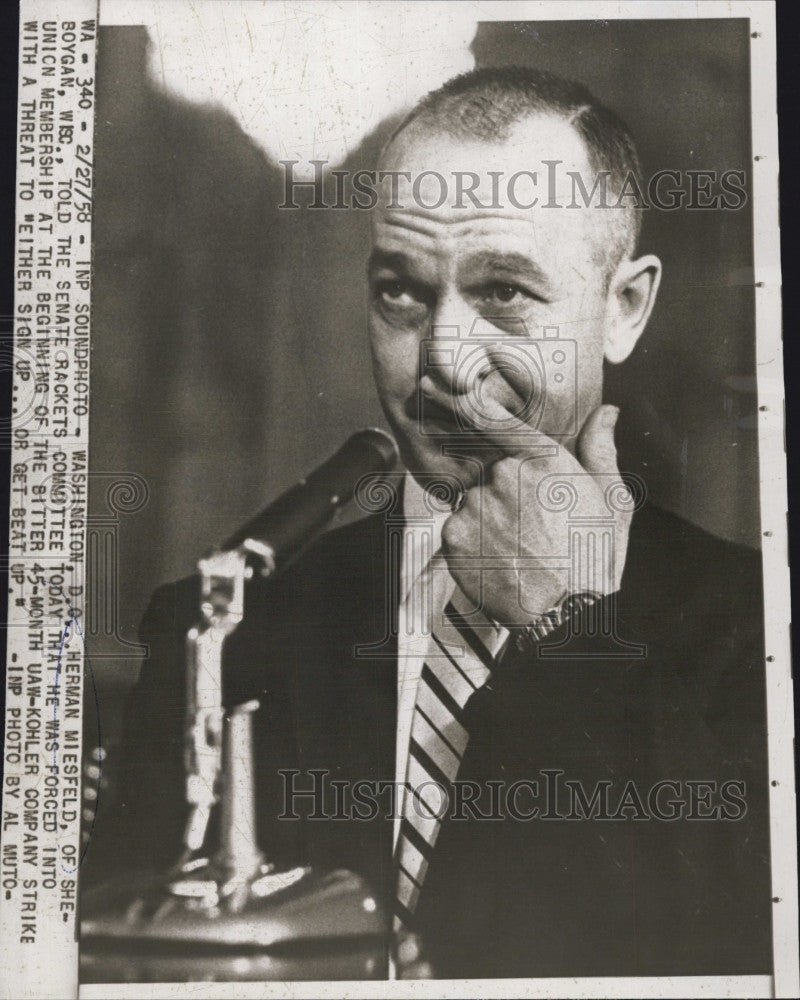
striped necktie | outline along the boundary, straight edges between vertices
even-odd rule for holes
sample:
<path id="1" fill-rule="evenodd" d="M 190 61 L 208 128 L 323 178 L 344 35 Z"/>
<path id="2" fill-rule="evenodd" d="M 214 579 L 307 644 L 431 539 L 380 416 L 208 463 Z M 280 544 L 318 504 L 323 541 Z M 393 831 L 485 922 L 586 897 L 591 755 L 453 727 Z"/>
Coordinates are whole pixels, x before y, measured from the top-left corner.
<path id="1" fill-rule="evenodd" d="M 472 610 L 461 589 L 456 587 L 433 629 L 418 685 L 411 727 L 402 819 L 395 852 L 396 874 L 396 896 L 395 931 L 413 928 L 413 917 L 443 819 L 449 808 L 451 786 L 456 777 L 469 740 L 464 718 L 464 708 L 469 698 L 490 676 L 503 634 L 479 612 Z"/>

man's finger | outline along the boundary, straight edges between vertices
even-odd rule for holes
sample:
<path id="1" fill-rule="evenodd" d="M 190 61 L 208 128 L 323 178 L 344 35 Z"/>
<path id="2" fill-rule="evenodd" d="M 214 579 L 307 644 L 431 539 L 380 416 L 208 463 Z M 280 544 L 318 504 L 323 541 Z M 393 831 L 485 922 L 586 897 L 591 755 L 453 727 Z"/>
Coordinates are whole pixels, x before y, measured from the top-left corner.
<path id="1" fill-rule="evenodd" d="M 420 389 L 424 395 L 441 405 L 448 407 L 458 418 L 461 425 L 480 434 L 486 442 L 493 444 L 509 456 L 542 455 L 557 455 L 559 448 L 555 441 L 537 429 L 532 427 L 488 393 L 481 393 L 479 387 L 467 393 L 451 396 L 440 390 L 427 375 L 420 382 Z"/>
<path id="2" fill-rule="evenodd" d="M 530 402 L 539 396 L 544 390 L 544 376 L 541 355 L 537 359 L 531 356 L 530 338 L 510 338 L 487 346 L 486 351 L 493 372 L 497 372 L 518 398 L 520 405 Z"/>
<path id="3" fill-rule="evenodd" d="M 588 417 L 577 440 L 577 457 L 584 469 L 594 475 L 609 475 L 618 474 L 617 455 L 614 437 L 614 432 L 620 410 L 615 406 L 606 404 L 598 407 Z"/>

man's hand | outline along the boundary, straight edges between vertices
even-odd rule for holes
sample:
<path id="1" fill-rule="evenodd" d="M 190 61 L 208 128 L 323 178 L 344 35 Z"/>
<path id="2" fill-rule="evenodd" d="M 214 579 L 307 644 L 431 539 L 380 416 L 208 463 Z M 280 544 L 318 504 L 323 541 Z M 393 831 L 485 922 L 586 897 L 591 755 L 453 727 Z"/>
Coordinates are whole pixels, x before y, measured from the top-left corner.
<path id="1" fill-rule="evenodd" d="M 467 490 L 463 505 L 447 519 L 443 527 L 442 548 L 451 573 L 465 594 L 501 626 L 523 625 L 552 608 L 565 594 L 590 590 L 606 595 L 620 587 L 634 502 L 618 471 L 614 434 L 619 409 L 609 405 L 598 406 L 587 419 L 576 442 L 577 458 L 551 439 L 517 421 L 523 444 L 514 445 L 514 416 L 499 403 L 494 404 L 497 419 L 480 427 L 483 436 L 506 453 L 487 470 L 487 482 Z M 481 404 L 484 415 L 488 407 L 486 398 Z M 493 430 L 503 421 L 504 432 Z"/>

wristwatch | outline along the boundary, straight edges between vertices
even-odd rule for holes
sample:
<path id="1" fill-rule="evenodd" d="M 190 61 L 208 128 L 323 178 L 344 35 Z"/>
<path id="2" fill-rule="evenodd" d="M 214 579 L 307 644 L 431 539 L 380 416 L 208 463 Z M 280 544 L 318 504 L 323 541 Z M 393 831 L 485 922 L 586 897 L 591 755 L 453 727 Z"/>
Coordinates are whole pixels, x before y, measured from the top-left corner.
<path id="1" fill-rule="evenodd" d="M 557 602 L 555 606 L 530 623 L 513 629 L 517 648 L 521 653 L 536 648 L 543 638 L 554 632 L 578 613 L 595 604 L 603 596 L 599 593 L 592 591 L 582 591 L 577 593 L 566 594 Z"/>

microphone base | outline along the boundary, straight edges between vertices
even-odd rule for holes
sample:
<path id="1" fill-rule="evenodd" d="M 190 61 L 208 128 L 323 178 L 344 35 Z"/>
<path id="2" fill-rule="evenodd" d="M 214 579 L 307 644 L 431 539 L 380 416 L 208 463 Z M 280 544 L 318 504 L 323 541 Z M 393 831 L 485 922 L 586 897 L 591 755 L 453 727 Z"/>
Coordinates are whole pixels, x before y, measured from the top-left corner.
<path id="1" fill-rule="evenodd" d="M 81 925 L 80 979 L 82 983 L 153 982 L 364 980 L 387 978 L 389 945 L 388 920 L 362 878 L 343 869 L 320 873 L 306 867 L 280 872 L 265 864 L 250 880 L 222 882 L 214 865 L 200 858 L 163 877 L 141 877 L 133 887 L 126 879 L 108 882 L 87 893 Z"/>

